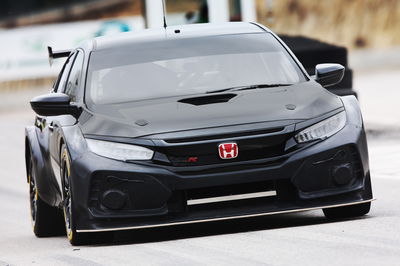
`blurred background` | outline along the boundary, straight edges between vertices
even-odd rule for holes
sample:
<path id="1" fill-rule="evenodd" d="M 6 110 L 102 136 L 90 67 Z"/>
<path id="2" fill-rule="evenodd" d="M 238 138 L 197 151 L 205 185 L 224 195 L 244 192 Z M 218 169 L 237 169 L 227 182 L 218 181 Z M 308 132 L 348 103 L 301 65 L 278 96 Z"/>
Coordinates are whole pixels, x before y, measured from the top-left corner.
<path id="1" fill-rule="evenodd" d="M 314 71 L 314 66 L 318 63 L 329 62 L 342 63 L 347 69 L 343 82 L 330 90 L 339 95 L 356 95 L 360 100 L 368 129 L 372 132 L 386 132 L 396 135 L 400 127 L 400 111 L 396 108 L 399 97 L 398 86 L 400 79 L 400 1 L 395 0 L 198 0 L 166 0 L 167 21 L 169 25 L 211 22 L 236 21 L 256 21 L 269 27 L 281 37 L 295 53 L 311 75 Z M 162 26 L 162 0 L 2 0 L 0 4 L 0 95 L 4 100 L 0 106 L 0 113 L 10 112 L 15 109 L 29 109 L 29 100 L 32 96 L 48 91 L 63 63 L 60 59 L 50 68 L 47 56 L 47 45 L 57 49 L 72 48 L 85 39 L 93 37 Z"/>
<path id="2" fill-rule="evenodd" d="M 30 228 L 28 200 L 24 156 L 24 127 L 33 124 L 34 114 L 29 105 L 30 99 L 38 95 L 48 93 L 63 63 L 62 59 L 56 60 L 50 68 L 46 46 L 51 46 L 56 50 L 72 48 L 85 39 L 103 35 L 111 35 L 129 31 L 134 32 L 150 27 L 162 27 L 162 0 L 0 0 L 0 181 L 0 235 L 0 265 L 26 265 L 35 263 L 42 265 L 92 265 L 131 264 L 139 258 L 148 259 L 148 263 L 175 264 L 177 258 L 191 263 L 208 258 L 218 258 L 219 262 L 227 264 L 227 258 L 248 264 L 262 252 L 273 261 L 280 261 L 276 265 L 292 264 L 302 259 L 308 264 L 319 265 L 322 259 L 341 266 L 351 261 L 352 265 L 398 265 L 400 241 L 400 207 L 397 198 L 400 176 L 400 36 L 400 0 L 165 0 L 168 25 L 192 23 L 235 21 L 256 21 L 269 27 L 281 37 L 295 53 L 310 74 L 314 73 L 315 65 L 319 63 L 340 63 L 347 67 L 342 83 L 328 89 L 339 95 L 356 95 L 360 102 L 367 131 L 374 195 L 378 198 L 367 218 L 349 222 L 326 223 L 317 211 L 293 217 L 278 216 L 264 223 L 282 230 L 264 230 L 264 225 L 247 234 L 230 234 L 186 239 L 172 230 L 165 233 L 179 240 L 135 245 L 72 249 L 64 237 L 35 240 Z M 196 229 L 201 233 L 210 230 L 208 224 L 206 229 Z M 214 226 L 214 232 L 220 231 L 221 227 Z"/>

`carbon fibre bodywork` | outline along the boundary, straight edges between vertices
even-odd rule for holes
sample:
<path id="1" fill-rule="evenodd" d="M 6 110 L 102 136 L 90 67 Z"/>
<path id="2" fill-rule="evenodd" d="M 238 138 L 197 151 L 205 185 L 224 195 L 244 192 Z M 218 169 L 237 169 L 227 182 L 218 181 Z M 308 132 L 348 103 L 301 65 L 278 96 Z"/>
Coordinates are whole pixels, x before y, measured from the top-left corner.
<path id="1" fill-rule="evenodd" d="M 358 103 L 354 96 L 339 97 L 327 91 L 309 77 L 292 53 L 288 50 L 308 81 L 294 85 L 263 90 L 238 91 L 230 94 L 229 99 L 215 104 L 199 105 L 184 102 L 181 96 L 115 105 L 110 109 L 94 111 L 86 106 L 83 89 L 79 92 L 77 104 L 81 115 L 37 116 L 34 125 L 26 128 L 26 161 L 32 160 L 40 198 L 50 206 L 63 207 L 63 183 L 61 175 L 61 146 L 66 145 L 68 152 L 70 181 L 74 203 L 73 210 L 76 221 L 76 232 L 90 232 L 139 228 L 246 217 L 319 208 L 326 208 L 370 202 L 373 198 L 370 179 L 367 144 L 362 118 Z M 92 139 L 137 145 L 154 150 L 154 159 L 146 161 L 120 161 L 99 156 L 89 150 L 85 139 Z M 345 127 L 331 137 L 300 144 L 296 142 L 295 135 L 304 129 L 344 111 L 347 118 Z M 270 197 L 191 205 L 190 200 L 258 192 L 277 191 Z M 103 43 L 86 43 L 76 50 L 84 54 L 81 83 L 84 87 L 90 51 L 97 49 L 111 49 L 117 41 L 106 38 Z M 218 144 L 234 141 L 240 147 L 240 157 L 224 162 L 217 158 Z M 227 26 L 211 33 L 216 35 L 269 30 L 259 25 L 239 23 L 237 27 Z M 347 170 L 345 180 L 338 178 L 336 171 Z M 116 201 L 109 198 L 110 191 L 119 197 Z M 158 34 L 138 38 L 160 38 Z M 129 36 L 121 38 L 120 43 L 129 40 Z M 207 28 L 199 34 L 207 35 Z M 186 160 L 195 157 L 195 161 Z"/>

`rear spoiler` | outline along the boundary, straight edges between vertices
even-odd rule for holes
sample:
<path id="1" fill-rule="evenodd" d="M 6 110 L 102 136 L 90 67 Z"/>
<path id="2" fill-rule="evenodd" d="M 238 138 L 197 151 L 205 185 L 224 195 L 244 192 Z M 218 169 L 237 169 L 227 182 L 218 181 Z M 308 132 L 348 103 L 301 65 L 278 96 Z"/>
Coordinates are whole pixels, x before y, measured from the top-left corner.
<path id="1" fill-rule="evenodd" d="M 53 51 L 52 47 L 48 46 L 47 48 L 48 50 L 49 62 L 50 66 L 51 66 L 54 59 L 63 58 L 63 57 L 67 57 L 71 54 L 72 50 L 65 50 Z"/>

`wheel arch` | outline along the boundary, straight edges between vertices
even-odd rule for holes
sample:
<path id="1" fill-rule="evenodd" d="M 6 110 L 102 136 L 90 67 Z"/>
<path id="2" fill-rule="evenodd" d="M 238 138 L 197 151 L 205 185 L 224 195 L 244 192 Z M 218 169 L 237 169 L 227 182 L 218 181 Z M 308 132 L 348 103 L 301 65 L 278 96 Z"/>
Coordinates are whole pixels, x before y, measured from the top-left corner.
<path id="1" fill-rule="evenodd" d="M 29 183 L 29 163 L 31 159 L 31 150 L 29 138 L 26 135 L 25 137 L 25 165 L 26 175 L 27 183 Z"/>
<path id="2" fill-rule="evenodd" d="M 27 182 L 29 182 L 30 169 L 29 168 L 29 161 L 32 160 L 33 164 L 32 169 L 35 175 L 35 181 L 38 189 L 38 193 L 41 199 L 50 206 L 54 206 L 56 198 L 56 193 L 53 182 L 51 182 L 51 172 L 49 167 L 50 163 L 48 159 L 46 159 L 40 147 L 40 141 L 37 135 L 35 126 L 30 126 L 25 128 L 25 155 L 26 177 Z"/>
<path id="3" fill-rule="evenodd" d="M 40 149 L 39 145 L 35 131 L 35 129 L 32 125 L 31 127 L 26 127 L 25 130 L 25 160 L 26 174 L 27 182 L 29 182 L 29 177 L 30 171 L 29 166 L 29 162 L 31 159 L 34 161 L 34 171 L 38 171 L 36 170 L 36 166 L 35 164 L 38 162 L 43 162 L 43 157 L 40 151 Z"/>

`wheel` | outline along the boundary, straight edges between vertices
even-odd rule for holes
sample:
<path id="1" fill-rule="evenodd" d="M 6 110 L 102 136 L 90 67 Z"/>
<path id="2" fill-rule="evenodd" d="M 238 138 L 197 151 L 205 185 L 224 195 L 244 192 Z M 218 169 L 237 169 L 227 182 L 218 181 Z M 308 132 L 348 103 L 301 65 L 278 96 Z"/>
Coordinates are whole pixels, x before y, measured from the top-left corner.
<path id="1" fill-rule="evenodd" d="M 65 228 L 68 239 L 72 245 L 79 245 L 84 244 L 88 242 L 84 234 L 79 234 L 81 233 L 76 232 L 76 228 L 75 215 L 73 209 L 73 203 L 71 186 L 70 177 L 70 162 L 68 152 L 65 145 L 63 145 L 61 151 L 61 173 L 63 189 L 63 209 L 65 225 Z"/>
<path id="2" fill-rule="evenodd" d="M 371 203 L 369 202 L 365 203 L 347 206 L 341 207 L 329 208 L 323 209 L 323 212 L 326 218 L 331 219 L 335 219 L 348 218 L 353 217 L 362 216 L 368 213 L 370 210 Z"/>
<path id="3" fill-rule="evenodd" d="M 76 213 L 74 207 L 74 200 L 72 190 L 72 184 L 70 178 L 71 169 L 70 168 L 70 161 L 67 149 L 65 145 L 63 145 L 61 151 L 61 172 L 63 187 L 63 211 L 64 215 L 65 229 L 69 242 L 74 246 L 79 245 L 90 244 L 102 242 L 107 241 L 107 242 L 112 240 L 113 236 L 112 232 L 100 233 L 80 233 L 76 231 Z"/>
<path id="4" fill-rule="evenodd" d="M 369 202 L 360 204 L 353 205 L 340 207 L 330 208 L 323 209 L 323 212 L 326 218 L 331 219 L 351 218 L 352 217 L 362 216 L 366 214 L 370 211 L 371 203 L 372 202 Z M 366 176 L 365 182 L 364 189 L 362 192 L 364 198 L 372 198 L 372 190 L 370 174 L 368 173 Z"/>
<path id="5" fill-rule="evenodd" d="M 33 168 L 33 162 L 31 157 L 29 167 L 28 180 L 29 184 L 30 214 L 32 227 L 34 234 L 38 237 L 43 237 L 56 236 L 60 235 L 65 234 L 64 225 L 63 227 L 62 211 L 56 207 L 53 207 L 44 202 L 40 197 L 36 183 L 37 178 L 35 172 Z"/>

